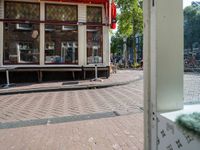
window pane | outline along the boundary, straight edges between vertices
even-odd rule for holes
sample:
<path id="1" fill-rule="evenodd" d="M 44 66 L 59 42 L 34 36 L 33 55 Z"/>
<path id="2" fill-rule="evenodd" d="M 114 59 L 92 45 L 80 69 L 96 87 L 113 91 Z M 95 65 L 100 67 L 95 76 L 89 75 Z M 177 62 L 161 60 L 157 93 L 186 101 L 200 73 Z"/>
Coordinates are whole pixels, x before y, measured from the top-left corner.
<path id="1" fill-rule="evenodd" d="M 77 6 L 75 5 L 59 5 L 51 4 L 47 4 L 46 7 L 46 20 L 61 21 L 77 21 L 77 11 L 78 13 Z"/>
<path id="2" fill-rule="evenodd" d="M 87 22 L 96 23 L 102 23 L 102 7 L 96 7 L 88 6 L 87 9 Z"/>
<path id="3" fill-rule="evenodd" d="M 39 24 L 19 24 L 5 23 L 4 26 L 4 64 L 17 64 L 21 63 L 26 64 L 38 64 L 39 62 L 39 40 L 40 42 L 39 33 Z"/>
<path id="4" fill-rule="evenodd" d="M 78 31 L 77 26 L 73 26 L 55 25 L 45 25 L 45 63 L 58 64 L 78 64 Z"/>
<path id="5" fill-rule="evenodd" d="M 39 20 L 40 18 L 40 6 L 39 4 L 31 3 L 14 2 L 6 2 L 5 5 L 5 18 L 12 19 L 22 19 L 35 20 Z"/>
<path id="6" fill-rule="evenodd" d="M 102 27 L 87 27 L 87 63 L 90 64 L 99 63 L 103 63 L 103 55 L 102 38 Z"/>

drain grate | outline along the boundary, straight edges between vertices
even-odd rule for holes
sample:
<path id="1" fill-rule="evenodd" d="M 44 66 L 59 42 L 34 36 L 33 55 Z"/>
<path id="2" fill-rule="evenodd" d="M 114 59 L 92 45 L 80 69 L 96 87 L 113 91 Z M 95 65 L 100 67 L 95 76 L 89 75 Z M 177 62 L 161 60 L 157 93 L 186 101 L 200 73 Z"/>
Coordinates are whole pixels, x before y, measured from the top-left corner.
<path id="1" fill-rule="evenodd" d="M 62 85 L 68 85 L 79 84 L 79 81 L 70 81 L 66 82 L 63 82 Z"/>

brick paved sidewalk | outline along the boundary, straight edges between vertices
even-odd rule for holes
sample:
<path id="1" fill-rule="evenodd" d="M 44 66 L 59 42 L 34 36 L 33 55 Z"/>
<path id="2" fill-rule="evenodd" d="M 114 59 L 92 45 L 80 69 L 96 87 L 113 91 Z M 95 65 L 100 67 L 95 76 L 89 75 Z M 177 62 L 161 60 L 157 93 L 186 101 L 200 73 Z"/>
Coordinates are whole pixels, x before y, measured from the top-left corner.
<path id="1" fill-rule="evenodd" d="M 104 119 L 86 121 L 66 123 L 61 124 L 49 125 L 37 126 L 20 128 L 10 129 L 6 129 L 0 130 L 0 149 L 3 150 L 65 150 L 143 150 L 143 113 Z"/>
<path id="2" fill-rule="evenodd" d="M 120 70 L 115 74 L 111 74 L 111 76 L 107 79 L 103 79 L 103 82 L 97 81 L 92 82 L 89 80 L 73 81 L 55 82 L 43 83 L 37 84 L 39 83 L 31 84 L 16 84 L 15 86 L 8 88 L 1 88 L 0 91 L 0 95 L 7 93 L 17 93 L 15 92 L 22 93 L 40 91 L 50 91 L 57 90 L 55 91 L 64 90 L 82 89 L 86 89 L 98 87 L 107 87 L 111 86 L 124 85 L 136 80 L 142 78 L 143 73 L 142 71 L 132 70 Z"/>
<path id="3" fill-rule="evenodd" d="M 200 73 L 185 73 L 184 78 L 184 99 L 186 104 L 191 104 L 200 103 Z"/>
<path id="4" fill-rule="evenodd" d="M 120 86 L 109 88 L 75 91 L 46 92 L 42 93 L 17 94 L 15 95 L 4 95 L 0 96 L 0 123 L 13 122 L 26 120 L 37 119 L 45 119 L 49 118 L 70 116 L 96 113 L 107 112 L 111 112 L 115 111 L 121 115 L 124 115 L 134 113 L 141 112 L 141 108 L 143 107 L 143 99 L 142 94 L 143 96 L 142 84 L 143 80 L 141 80 L 125 86 Z"/>

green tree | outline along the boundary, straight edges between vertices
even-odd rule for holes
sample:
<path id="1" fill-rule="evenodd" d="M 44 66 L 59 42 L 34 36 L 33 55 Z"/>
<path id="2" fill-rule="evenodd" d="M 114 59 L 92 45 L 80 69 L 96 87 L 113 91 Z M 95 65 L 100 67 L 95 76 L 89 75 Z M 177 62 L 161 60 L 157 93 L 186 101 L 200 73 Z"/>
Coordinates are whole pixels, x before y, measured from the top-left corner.
<path id="1" fill-rule="evenodd" d="M 117 33 L 115 33 L 111 38 L 111 52 L 114 54 L 120 54 L 121 55 L 123 47 L 122 48 L 123 42 L 123 38 Z"/>
<path id="2" fill-rule="evenodd" d="M 189 6 L 184 9 L 184 44 L 185 48 L 191 48 L 189 49 L 193 50 L 193 44 L 197 42 L 200 44 L 200 6 L 196 5 L 191 5 L 193 6 Z"/>
<path id="3" fill-rule="evenodd" d="M 140 0 L 116 0 L 117 5 L 119 10 L 119 13 L 117 18 L 118 22 L 118 30 L 120 35 L 125 37 L 129 37 L 132 36 L 132 38 L 135 38 L 135 35 L 139 33 L 140 34 L 142 34 L 143 28 L 143 16 L 142 5 L 142 1 Z M 133 40 L 134 58 L 134 62 L 135 66 L 137 63 L 137 59 L 136 61 L 137 55 L 136 55 L 137 53 L 135 40 Z"/>

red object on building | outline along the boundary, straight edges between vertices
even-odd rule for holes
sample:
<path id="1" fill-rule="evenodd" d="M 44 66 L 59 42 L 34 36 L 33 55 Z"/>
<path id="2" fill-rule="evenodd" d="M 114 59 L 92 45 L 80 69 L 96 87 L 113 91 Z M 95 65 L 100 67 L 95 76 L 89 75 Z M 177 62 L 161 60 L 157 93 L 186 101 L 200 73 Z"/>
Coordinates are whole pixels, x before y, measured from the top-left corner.
<path id="1" fill-rule="evenodd" d="M 116 18 L 117 14 L 116 9 L 116 4 L 113 2 L 112 1 L 111 8 L 111 27 L 112 29 L 116 29 L 116 25 L 117 19 Z"/>

